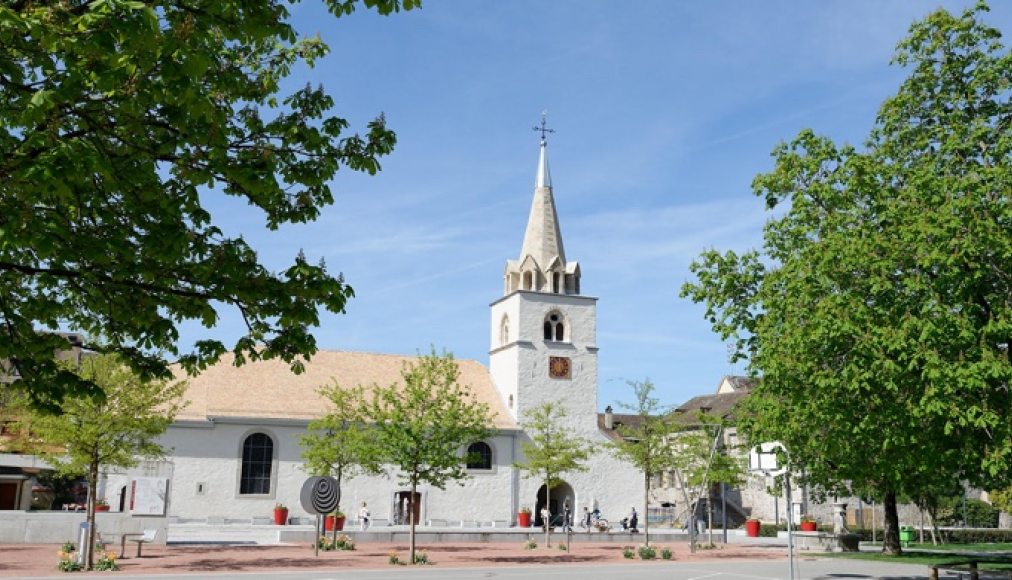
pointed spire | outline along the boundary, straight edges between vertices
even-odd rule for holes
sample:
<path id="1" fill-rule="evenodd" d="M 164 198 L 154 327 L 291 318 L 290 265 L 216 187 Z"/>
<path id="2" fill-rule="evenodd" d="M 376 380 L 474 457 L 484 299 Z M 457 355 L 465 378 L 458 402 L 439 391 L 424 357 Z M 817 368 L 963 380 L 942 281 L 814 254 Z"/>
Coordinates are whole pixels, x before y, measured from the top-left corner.
<path id="1" fill-rule="evenodd" d="M 543 112 L 541 125 L 533 128 L 541 133 L 539 158 L 535 181 L 534 195 L 518 261 L 508 260 L 506 270 L 506 293 L 521 290 L 565 294 L 579 294 L 579 265 L 575 262 L 567 263 L 564 251 L 547 160 L 547 134 L 555 131 L 546 127 L 546 116 Z"/>
<path id="2" fill-rule="evenodd" d="M 566 262 L 561 235 L 547 164 L 544 160 L 544 145 L 541 150 L 542 162 L 539 166 L 535 190 L 520 257 L 521 262 L 528 256 L 533 257 L 541 269 L 548 269 L 556 257 L 562 265 Z"/>
<path id="3" fill-rule="evenodd" d="M 547 141 L 543 138 L 540 143 L 540 155 L 536 175 L 535 188 L 552 188 L 550 173 L 547 160 L 547 155 L 546 151 L 547 147 Z"/>
<path id="4" fill-rule="evenodd" d="M 546 148 L 547 150 L 547 133 L 554 133 L 554 129 L 547 129 L 547 111 L 543 111 L 540 126 L 536 126 L 532 129 L 541 133 L 540 148 L 540 153 L 536 177 L 535 187 L 540 188 L 544 187 L 551 188 L 551 179 L 548 166 Z"/>

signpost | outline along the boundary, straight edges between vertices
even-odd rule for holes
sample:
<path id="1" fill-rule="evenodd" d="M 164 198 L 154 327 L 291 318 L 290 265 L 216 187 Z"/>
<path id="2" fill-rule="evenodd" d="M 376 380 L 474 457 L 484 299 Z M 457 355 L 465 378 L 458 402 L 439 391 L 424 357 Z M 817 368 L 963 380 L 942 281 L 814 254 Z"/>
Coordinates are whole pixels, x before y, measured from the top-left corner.
<path id="1" fill-rule="evenodd" d="M 785 446 L 779 442 L 768 442 L 759 445 L 752 449 L 749 456 L 749 470 L 755 473 L 760 473 L 768 477 L 784 476 L 784 481 L 786 489 L 786 501 L 789 511 L 792 505 L 791 488 L 789 467 L 790 461 L 789 454 Z M 789 580 L 794 580 L 794 555 L 793 542 L 792 515 L 788 512 L 787 517 L 788 562 Z M 780 458 L 781 454 L 785 460 L 781 465 Z"/>
<path id="2" fill-rule="evenodd" d="M 314 556 L 318 556 L 320 539 L 323 534 L 321 514 L 329 513 L 337 508 L 338 504 L 337 481 L 331 476 L 312 476 L 305 481 L 300 494 L 300 502 L 304 510 L 310 513 L 316 514 L 316 532 L 314 540 Z"/>

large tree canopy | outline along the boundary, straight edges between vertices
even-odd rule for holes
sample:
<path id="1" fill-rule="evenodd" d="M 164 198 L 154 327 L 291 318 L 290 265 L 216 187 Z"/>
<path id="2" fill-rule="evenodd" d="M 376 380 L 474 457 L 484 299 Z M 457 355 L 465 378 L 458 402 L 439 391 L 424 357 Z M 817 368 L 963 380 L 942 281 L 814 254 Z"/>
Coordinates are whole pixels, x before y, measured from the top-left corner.
<path id="1" fill-rule="evenodd" d="M 84 357 L 76 372 L 99 385 L 106 395 L 101 401 L 91 397 L 68 397 L 60 407 L 61 414 L 42 413 L 22 416 L 19 432 L 58 474 L 84 476 L 88 484 L 87 517 L 90 532 L 85 546 L 80 546 L 87 558 L 86 567 L 92 569 L 95 540 L 95 511 L 100 473 L 111 468 L 125 469 L 137 466 L 144 459 L 158 459 L 167 452 L 157 441 L 185 404 L 183 398 L 185 382 L 144 381 L 126 367 L 118 355 Z"/>
<path id="2" fill-rule="evenodd" d="M 887 505 L 887 551 L 899 551 L 895 517 L 895 495 L 920 496 L 919 483 L 960 480 L 982 485 L 1008 479 L 1012 471 L 1012 369 L 1009 358 L 1012 318 L 1012 57 L 1001 44 L 999 32 L 980 21 L 987 6 L 981 5 L 957 17 L 941 9 L 912 26 L 909 36 L 899 44 L 895 61 L 911 71 L 896 95 L 884 102 L 865 148 L 838 145 L 807 130 L 774 151 L 775 169 L 754 179 L 753 190 L 779 212 L 765 227 L 763 251 L 743 254 L 707 252 L 692 266 L 698 280 L 683 287 L 683 294 L 707 304 L 707 316 L 723 337 L 736 337 L 739 350 L 762 380 L 748 401 L 751 419 L 744 426 L 752 440 L 782 440 L 813 483 L 879 495 Z"/>
<path id="3" fill-rule="evenodd" d="M 479 401 L 470 386 L 459 384 L 460 370 L 451 353 L 437 354 L 434 348 L 429 355 L 419 356 L 414 363 L 405 365 L 402 371 L 403 385 L 374 386 L 371 399 L 365 401 L 362 413 L 373 425 L 370 435 L 379 460 L 395 469 L 401 483 L 409 485 L 411 499 L 408 511 L 409 527 L 409 562 L 416 565 L 416 522 L 418 487 L 423 483 L 443 491 L 450 482 L 459 482 L 471 476 L 465 467 L 469 458 L 466 450 L 469 445 L 494 435 L 494 415 L 486 404 Z"/>
<path id="4" fill-rule="evenodd" d="M 213 327 L 222 304 L 240 311 L 247 331 L 231 347 L 238 359 L 280 357 L 299 369 L 299 357 L 316 351 L 310 328 L 318 324 L 318 308 L 341 313 L 353 290 L 340 278 L 298 256 L 291 267 L 278 273 L 266 270 L 245 240 L 224 235 L 205 206 L 215 196 L 233 196 L 263 210 L 267 227 L 312 220 L 334 199 L 328 183 L 341 166 L 374 174 L 379 168 L 378 158 L 392 151 L 396 138 L 379 115 L 363 136 L 346 133 L 350 123 L 329 113 L 334 100 L 321 88 L 307 86 L 288 95 L 280 94 L 281 81 L 300 63 L 311 65 L 328 50 L 318 38 L 298 38 L 284 3 L 273 0 L 51 0 L 0 4 L 0 359 L 11 363 L 37 403 L 55 408 L 66 391 L 100 391 L 96 384 L 58 367 L 52 360 L 53 351 L 67 344 L 44 330 L 64 328 L 86 332 L 95 342 L 84 347 L 120 352 L 142 376 L 168 376 L 166 362 L 155 351 L 176 355 L 190 372 L 214 362 L 227 348 L 220 340 L 200 340 L 192 352 L 179 353 L 177 325 L 189 319 Z M 363 0 L 362 4 L 384 14 L 419 6 L 419 0 Z M 352 13 L 359 0 L 324 0 L 335 17 Z"/>

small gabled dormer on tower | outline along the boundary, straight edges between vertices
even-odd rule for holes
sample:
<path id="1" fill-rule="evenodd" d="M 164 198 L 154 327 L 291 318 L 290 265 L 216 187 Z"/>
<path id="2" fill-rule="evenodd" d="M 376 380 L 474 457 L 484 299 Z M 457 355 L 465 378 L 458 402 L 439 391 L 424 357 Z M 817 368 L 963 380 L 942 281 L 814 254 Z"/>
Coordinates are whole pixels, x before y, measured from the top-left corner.
<path id="1" fill-rule="evenodd" d="M 504 275 L 505 281 L 504 295 L 518 290 L 569 295 L 578 295 L 580 291 L 580 272 L 578 262 L 566 262 L 562 239 L 552 191 L 552 186 L 546 151 L 547 147 L 546 134 L 553 131 L 546 128 L 543 118 L 541 129 L 540 154 L 536 173 L 535 192 L 524 237 L 519 259 L 507 261 Z"/>

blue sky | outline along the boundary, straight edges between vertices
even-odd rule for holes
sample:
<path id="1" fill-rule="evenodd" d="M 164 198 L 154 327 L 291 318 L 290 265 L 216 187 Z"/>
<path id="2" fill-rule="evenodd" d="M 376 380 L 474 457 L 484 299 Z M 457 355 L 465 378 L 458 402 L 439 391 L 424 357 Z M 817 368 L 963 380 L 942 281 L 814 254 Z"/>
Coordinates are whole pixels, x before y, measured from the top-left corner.
<path id="1" fill-rule="evenodd" d="M 400 142 L 376 177 L 341 170 L 332 185 L 337 201 L 316 223 L 267 232 L 257 211 L 214 199 L 210 207 L 227 233 L 242 233 L 269 267 L 280 270 L 302 247 L 311 261 L 324 257 L 332 273 L 341 271 L 357 293 L 344 316 L 326 315 L 317 336 L 321 348 L 403 354 L 428 351 L 430 345 L 488 364 L 490 303 L 501 296 L 504 261 L 518 257 L 533 191 L 539 139 L 531 129 L 548 110 L 550 166 L 567 258 L 581 262 L 583 294 L 598 297 L 599 407 L 630 398 L 626 380 L 652 379 L 666 404 L 713 392 L 721 376 L 732 372 L 724 345 L 703 319 L 703 307 L 677 297 L 692 259 L 708 247 L 740 250 L 758 245 L 767 214 L 749 187 L 754 175 L 771 169 L 770 150 L 807 127 L 841 142 L 863 143 L 881 101 L 894 92 L 906 74 L 888 61 L 911 24 L 941 4 L 933 2 L 860 0 L 755 2 L 645 0 L 626 2 L 586 0 L 427 1 L 422 9 L 383 18 L 363 10 L 337 21 L 312 0 L 293 7 L 296 27 L 304 35 L 321 34 L 332 50 L 313 70 L 299 70 L 288 86 L 322 83 L 357 131 L 382 111 Z M 995 2 L 987 21 L 1008 35 L 1012 28 L 1012 2 Z M 223 310 L 221 322 L 210 334 L 232 341 L 242 329 L 235 313 Z M 183 344 L 199 338 L 192 325 L 184 327 Z M 959 12 L 973 2 L 945 2 L 940 5 Z"/>

